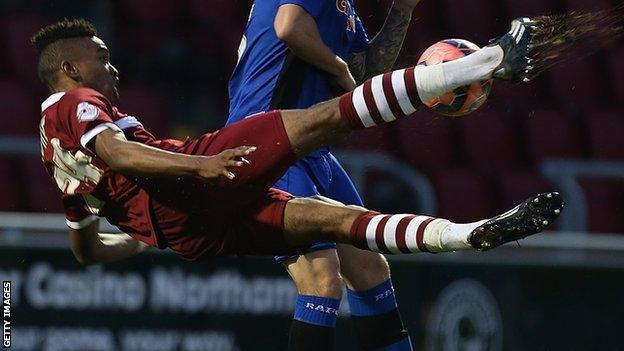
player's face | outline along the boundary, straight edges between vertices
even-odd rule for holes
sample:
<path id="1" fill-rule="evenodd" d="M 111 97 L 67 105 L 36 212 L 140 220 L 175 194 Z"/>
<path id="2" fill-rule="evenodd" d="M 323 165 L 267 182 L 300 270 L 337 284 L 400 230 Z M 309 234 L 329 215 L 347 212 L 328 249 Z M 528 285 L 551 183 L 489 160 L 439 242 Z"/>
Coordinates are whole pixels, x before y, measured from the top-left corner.
<path id="1" fill-rule="evenodd" d="M 112 104 L 116 105 L 119 99 L 119 95 L 117 87 L 119 82 L 119 73 L 115 67 L 110 63 L 110 53 L 104 42 L 99 38 L 94 36 L 85 43 L 86 46 L 85 55 L 78 65 L 80 70 L 84 86 L 91 88 L 99 92 L 109 99 Z"/>

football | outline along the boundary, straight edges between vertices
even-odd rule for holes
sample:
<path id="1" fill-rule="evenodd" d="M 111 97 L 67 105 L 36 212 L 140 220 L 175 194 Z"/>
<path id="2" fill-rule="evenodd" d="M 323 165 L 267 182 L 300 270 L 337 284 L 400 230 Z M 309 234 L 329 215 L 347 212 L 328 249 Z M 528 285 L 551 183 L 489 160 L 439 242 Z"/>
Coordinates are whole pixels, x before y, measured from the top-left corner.
<path id="1" fill-rule="evenodd" d="M 475 111 L 485 103 L 492 89 L 493 80 L 485 80 L 455 89 L 424 103 L 436 112 L 443 115 L 458 117 L 467 115 Z M 477 45 L 469 41 L 461 39 L 449 39 L 438 42 L 427 49 L 422 55 L 418 61 L 418 65 L 435 65 L 446 62 L 456 60 L 471 54 L 480 49 Z"/>

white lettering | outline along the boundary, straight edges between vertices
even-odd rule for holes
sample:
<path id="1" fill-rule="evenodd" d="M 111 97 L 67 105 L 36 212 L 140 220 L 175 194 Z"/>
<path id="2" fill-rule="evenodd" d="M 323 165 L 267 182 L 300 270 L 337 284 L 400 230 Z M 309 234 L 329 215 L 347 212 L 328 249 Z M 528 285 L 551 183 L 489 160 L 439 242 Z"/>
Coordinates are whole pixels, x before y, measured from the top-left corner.
<path id="1" fill-rule="evenodd" d="M 3 345 L 6 349 L 7 348 L 11 347 L 11 324 L 8 320 L 3 320 Z"/>
<path id="2" fill-rule="evenodd" d="M 384 292 L 375 296 L 375 300 L 378 301 L 385 299 L 388 297 L 393 295 L 394 294 L 394 290 L 393 289 L 389 289 Z"/>
<path id="3" fill-rule="evenodd" d="M 296 298 L 297 292 L 291 281 L 282 277 L 260 277 L 248 278 L 235 271 L 219 271 L 210 275 L 188 274 L 178 268 L 167 269 L 160 267 L 156 267 L 150 273 L 150 308 L 155 311 L 164 311 L 194 313 L 222 313 L 239 314 L 250 313 L 256 315 L 287 315 L 292 313 L 292 301 Z"/>
<path id="4" fill-rule="evenodd" d="M 3 281 L 3 307 L 2 311 L 3 317 L 3 347 L 7 348 L 11 347 L 11 323 L 9 319 L 11 318 L 11 281 Z"/>
<path id="5" fill-rule="evenodd" d="M 25 289 L 26 298 L 33 307 L 39 309 L 51 308 L 56 309 L 81 310 L 112 310 L 137 311 L 145 305 L 147 291 L 144 279 L 138 273 L 117 273 L 104 271 L 101 266 L 89 268 L 83 271 L 56 271 L 47 263 L 37 263 L 32 266 L 27 275 Z"/>

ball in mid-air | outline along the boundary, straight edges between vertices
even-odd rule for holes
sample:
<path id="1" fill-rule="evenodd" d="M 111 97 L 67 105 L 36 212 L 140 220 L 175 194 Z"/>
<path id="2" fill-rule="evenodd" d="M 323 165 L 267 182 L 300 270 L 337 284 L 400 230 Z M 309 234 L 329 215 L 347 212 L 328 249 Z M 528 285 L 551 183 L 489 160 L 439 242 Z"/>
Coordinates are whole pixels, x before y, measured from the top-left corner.
<path id="1" fill-rule="evenodd" d="M 491 91 L 493 82 L 491 79 L 473 83 L 453 90 L 425 103 L 429 107 L 440 114 L 457 117 L 466 115 L 475 111 L 485 103 Z M 429 66 L 459 59 L 471 54 L 480 48 L 476 45 L 469 41 L 461 39 L 449 39 L 438 42 L 427 49 L 422 55 L 418 61 L 418 65 L 425 65 Z"/>

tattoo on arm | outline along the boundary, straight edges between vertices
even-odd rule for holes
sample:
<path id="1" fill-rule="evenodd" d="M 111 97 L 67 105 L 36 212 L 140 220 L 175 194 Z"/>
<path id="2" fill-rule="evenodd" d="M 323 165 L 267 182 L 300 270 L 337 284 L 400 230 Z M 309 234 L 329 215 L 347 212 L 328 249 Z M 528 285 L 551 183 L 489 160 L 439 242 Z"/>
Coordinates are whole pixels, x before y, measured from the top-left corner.
<path id="1" fill-rule="evenodd" d="M 394 64 L 401 48 L 408 28 L 411 20 L 411 12 L 392 7 L 381 30 L 371 42 L 365 58 L 365 70 L 364 79 L 380 74 L 390 70 Z"/>
<path id="2" fill-rule="evenodd" d="M 360 84 L 363 82 L 366 72 L 366 52 L 360 52 L 358 53 L 352 53 L 348 58 L 347 62 L 351 73 L 357 83 Z"/>

